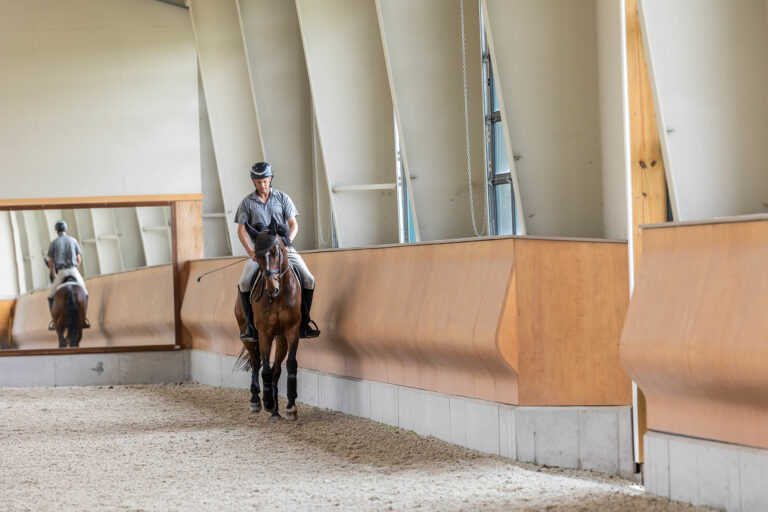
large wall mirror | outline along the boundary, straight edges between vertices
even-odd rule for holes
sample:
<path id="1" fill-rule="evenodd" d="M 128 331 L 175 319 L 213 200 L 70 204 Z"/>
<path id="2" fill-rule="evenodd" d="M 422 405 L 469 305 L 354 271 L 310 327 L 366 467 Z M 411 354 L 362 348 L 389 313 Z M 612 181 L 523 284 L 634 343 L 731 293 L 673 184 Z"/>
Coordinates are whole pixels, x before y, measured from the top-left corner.
<path id="1" fill-rule="evenodd" d="M 87 317 L 91 326 L 84 329 L 77 347 L 90 349 L 118 347 L 175 345 L 173 257 L 173 234 L 171 206 L 113 207 L 0 211 L 0 316 L 5 327 L 0 329 L 0 351 L 60 349 L 60 341 L 56 331 L 48 330 L 52 317 L 47 298 L 52 288 L 52 277 L 46 260 L 51 242 L 58 237 L 55 226 L 62 219 L 67 224 L 67 234 L 77 240 L 81 251 L 81 263 L 78 269 L 88 291 Z"/>

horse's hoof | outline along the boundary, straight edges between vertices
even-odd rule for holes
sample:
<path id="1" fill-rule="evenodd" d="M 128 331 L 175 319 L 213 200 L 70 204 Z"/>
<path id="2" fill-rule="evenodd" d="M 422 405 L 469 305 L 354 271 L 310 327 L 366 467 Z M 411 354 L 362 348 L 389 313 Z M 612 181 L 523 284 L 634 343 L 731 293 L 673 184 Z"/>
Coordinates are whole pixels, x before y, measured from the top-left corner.
<path id="1" fill-rule="evenodd" d="M 251 402 L 250 405 L 250 412 L 253 413 L 257 413 L 261 411 L 262 407 L 262 406 L 261 402 L 255 403 Z"/>
<path id="2" fill-rule="evenodd" d="M 285 416 L 284 416 L 286 420 L 291 421 L 296 421 L 297 419 L 297 412 L 295 411 L 291 412 L 286 412 Z"/>
<path id="3" fill-rule="evenodd" d="M 275 412 L 274 411 L 270 417 L 270 421 L 274 422 L 275 421 L 281 420 L 282 418 L 279 413 Z"/>

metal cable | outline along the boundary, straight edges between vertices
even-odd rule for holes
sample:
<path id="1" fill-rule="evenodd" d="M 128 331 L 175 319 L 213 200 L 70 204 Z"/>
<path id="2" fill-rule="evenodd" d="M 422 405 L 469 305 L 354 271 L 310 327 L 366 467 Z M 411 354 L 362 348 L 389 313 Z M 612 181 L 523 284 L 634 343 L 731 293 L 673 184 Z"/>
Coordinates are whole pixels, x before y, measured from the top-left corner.
<path id="1" fill-rule="evenodd" d="M 483 216 L 483 223 L 480 231 L 478 231 L 475 214 L 473 188 L 471 169 L 471 157 L 469 127 L 468 97 L 467 78 L 466 53 L 465 28 L 464 11 L 464 0 L 460 0 L 461 41 L 462 57 L 463 86 L 464 102 L 465 130 L 467 163 L 468 183 L 470 208 L 473 230 L 476 236 L 480 236 L 485 232 L 486 224 L 486 215 Z"/>

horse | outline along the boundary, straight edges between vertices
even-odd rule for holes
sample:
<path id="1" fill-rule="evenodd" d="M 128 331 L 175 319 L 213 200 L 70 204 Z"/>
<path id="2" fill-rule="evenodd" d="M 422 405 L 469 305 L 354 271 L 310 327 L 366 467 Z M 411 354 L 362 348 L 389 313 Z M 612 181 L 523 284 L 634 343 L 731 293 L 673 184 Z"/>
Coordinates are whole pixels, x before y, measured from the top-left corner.
<path id="1" fill-rule="evenodd" d="M 85 322 L 87 297 L 84 288 L 77 283 L 74 277 L 67 277 L 57 290 L 54 296 L 53 305 L 51 309 L 54 325 L 59 341 L 59 348 L 69 347 L 78 347 L 82 337 L 82 332 Z"/>
<path id="2" fill-rule="evenodd" d="M 278 399 L 278 384 L 282 369 L 282 364 L 287 354 L 287 404 L 284 418 L 294 422 L 299 414 L 295 401 L 297 397 L 297 354 L 301 316 L 301 285 L 288 260 L 287 249 L 290 244 L 287 226 L 273 219 L 268 228 L 259 223 L 254 227 L 246 223 L 246 230 L 254 243 L 255 256 L 261 273 L 251 290 L 250 298 L 254 323 L 258 333 L 258 343 L 243 341 L 244 347 L 239 358 L 245 368 L 252 371 L 250 408 L 252 412 L 260 412 L 263 401 L 264 410 L 271 412 L 272 419 L 280 418 Z M 241 326 L 244 320 L 238 297 L 236 304 L 236 317 Z M 259 397 L 258 372 L 262 368 L 262 381 L 264 388 L 261 401 Z M 270 366 L 270 356 L 273 340 L 276 344 L 274 362 Z"/>

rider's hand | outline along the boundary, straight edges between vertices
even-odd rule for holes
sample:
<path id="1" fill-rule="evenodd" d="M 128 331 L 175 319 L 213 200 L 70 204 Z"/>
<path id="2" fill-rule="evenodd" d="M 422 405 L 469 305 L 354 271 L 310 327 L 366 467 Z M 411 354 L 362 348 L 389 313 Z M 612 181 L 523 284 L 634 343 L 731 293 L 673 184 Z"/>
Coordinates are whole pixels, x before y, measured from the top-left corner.
<path id="1" fill-rule="evenodd" d="M 256 261 L 256 255 L 254 250 L 248 250 L 248 256 L 254 261 Z"/>

